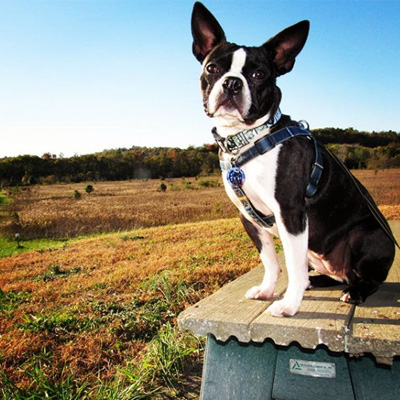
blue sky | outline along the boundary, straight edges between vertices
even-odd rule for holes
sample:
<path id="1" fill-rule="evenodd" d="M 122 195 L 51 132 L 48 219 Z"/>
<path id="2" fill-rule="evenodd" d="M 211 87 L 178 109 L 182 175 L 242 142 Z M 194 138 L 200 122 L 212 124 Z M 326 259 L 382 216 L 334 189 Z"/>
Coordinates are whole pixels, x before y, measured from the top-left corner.
<path id="1" fill-rule="evenodd" d="M 0 157 L 24 154 L 62 153 L 66 156 L 85 154 L 112 148 L 139 146 L 163 146 L 184 147 L 213 142 L 209 131 L 213 123 L 203 113 L 199 90 L 200 66 L 191 54 L 190 18 L 193 0 L 0 0 Z M 303 19 L 312 21 L 309 38 L 291 73 L 278 79 L 278 84 L 283 91 L 282 111 L 297 120 L 306 119 L 312 128 L 332 126 L 372 131 L 391 130 L 400 131 L 400 0 L 349 0 L 345 1 L 323 0 L 253 0 L 235 1 L 207 0 L 203 3 L 214 13 L 224 29 L 228 39 L 239 44 L 259 45 L 286 27 Z"/>

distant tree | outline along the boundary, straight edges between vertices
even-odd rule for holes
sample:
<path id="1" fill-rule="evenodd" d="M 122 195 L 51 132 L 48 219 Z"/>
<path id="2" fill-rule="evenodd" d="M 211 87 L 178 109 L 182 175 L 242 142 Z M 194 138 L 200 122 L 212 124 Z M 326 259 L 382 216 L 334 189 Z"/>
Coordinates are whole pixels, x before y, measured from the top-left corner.
<path id="1" fill-rule="evenodd" d="M 93 186 L 91 185 L 87 185 L 85 189 L 85 192 L 88 194 L 92 193 L 94 190 Z"/>

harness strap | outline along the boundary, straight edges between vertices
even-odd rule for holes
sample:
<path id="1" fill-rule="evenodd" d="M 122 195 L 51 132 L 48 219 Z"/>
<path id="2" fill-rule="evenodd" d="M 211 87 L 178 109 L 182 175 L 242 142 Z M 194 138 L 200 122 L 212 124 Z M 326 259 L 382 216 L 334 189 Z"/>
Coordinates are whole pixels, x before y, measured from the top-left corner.
<path id="1" fill-rule="evenodd" d="M 315 153 L 315 161 L 311 172 L 310 177 L 309 183 L 306 189 L 306 197 L 311 198 L 316 193 L 323 169 L 323 164 L 321 152 L 320 152 L 318 143 L 313 136 L 307 136 L 312 139 L 314 143 Z"/>
<path id="2" fill-rule="evenodd" d="M 273 214 L 266 216 L 261 213 L 255 209 L 251 202 L 243 190 L 238 186 L 231 186 L 231 187 L 238 199 L 242 204 L 247 214 L 260 226 L 264 228 L 271 228 L 275 223 L 275 218 Z M 220 160 L 220 167 L 222 171 L 227 173 L 233 167 L 230 161 L 224 161 Z"/>
<path id="3" fill-rule="evenodd" d="M 304 136 L 313 141 L 315 150 L 315 159 L 310 176 L 310 180 L 306 190 L 306 197 L 310 198 L 316 193 L 323 169 L 323 165 L 322 156 L 317 142 L 310 132 L 304 128 L 292 126 L 293 127 L 287 127 L 275 132 L 268 134 L 257 140 L 251 148 L 238 155 L 238 156 L 235 160 L 235 166 L 240 167 L 258 156 L 266 153 L 287 140 L 297 136 Z"/>
<path id="4" fill-rule="evenodd" d="M 255 209 L 250 201 L 242 189 L 238 187 L 232 187 L 234 192 L 244 207 L 248 215 L 257 223 L 262 227 L 269 228 L 273 227 L 275 223 L 275 218 L 273 214 L 265 216 Z"/>

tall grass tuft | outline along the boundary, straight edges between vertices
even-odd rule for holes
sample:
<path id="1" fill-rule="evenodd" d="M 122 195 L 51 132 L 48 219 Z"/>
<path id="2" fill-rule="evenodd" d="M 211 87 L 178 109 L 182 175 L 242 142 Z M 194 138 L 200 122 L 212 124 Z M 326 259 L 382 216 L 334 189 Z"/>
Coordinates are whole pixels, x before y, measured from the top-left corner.
<path id="1" fill-rule="evenodd" d="M 87 387 L 87 383 L 78 384 L 71 374 L 68 374 L 66 378 L 62 381 L 55 382 L 48 378 L 42 369 L 40 365 L 33 365 L 26 371 L 26 375 L 31 378 L 30 386 L 24 389 L 17 386 L 0 369 L 0 382 L 2 382 L 0 389 L 0 395 L 2 400 L 41 400 L 45 399 L 56 400 L 82 400 Z"/>
<path id="2" fill-rule="evenodd" d="M 177 396 L 179 392 L 179 384 L 181 376 L 185 369 L 195 356 L 199 357 L 202 346 L 201 342 L 192 335 L 187 333 L 181 333 L 168 322 L 162 328 L 149 344 L 147 353 L 144 356 L 140 365 L 121 370 L 122 374 L 127 378 L 130 383 L 122 390 L 120 400 L 131 399 L 138 399 L 151 398 L 151 396 L 164 394 L 171 397 Z"/>

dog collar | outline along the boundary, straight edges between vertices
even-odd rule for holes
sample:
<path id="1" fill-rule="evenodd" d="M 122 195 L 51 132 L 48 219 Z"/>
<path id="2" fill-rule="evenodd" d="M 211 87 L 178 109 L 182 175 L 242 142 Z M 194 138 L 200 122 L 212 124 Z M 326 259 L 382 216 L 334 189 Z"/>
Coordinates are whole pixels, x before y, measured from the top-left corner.
<path id="1" fill-rule="evenodd" d="M 255 128 L 250 129 L 242 131 L 236 134 L 227 136 L 226 138 L 221 137 L 218 133 L 216 127 L 212 128 L 212 133 L 215 140 L 223 152 L 232 153 L 236 153 L 243 147 L 251 143 L 252 140 L 258 135 L 274 126 L 280 119 L 282 115 L 280 109 L 278 108 L 274 115 L 270 118 L 263 124 Z"/>

